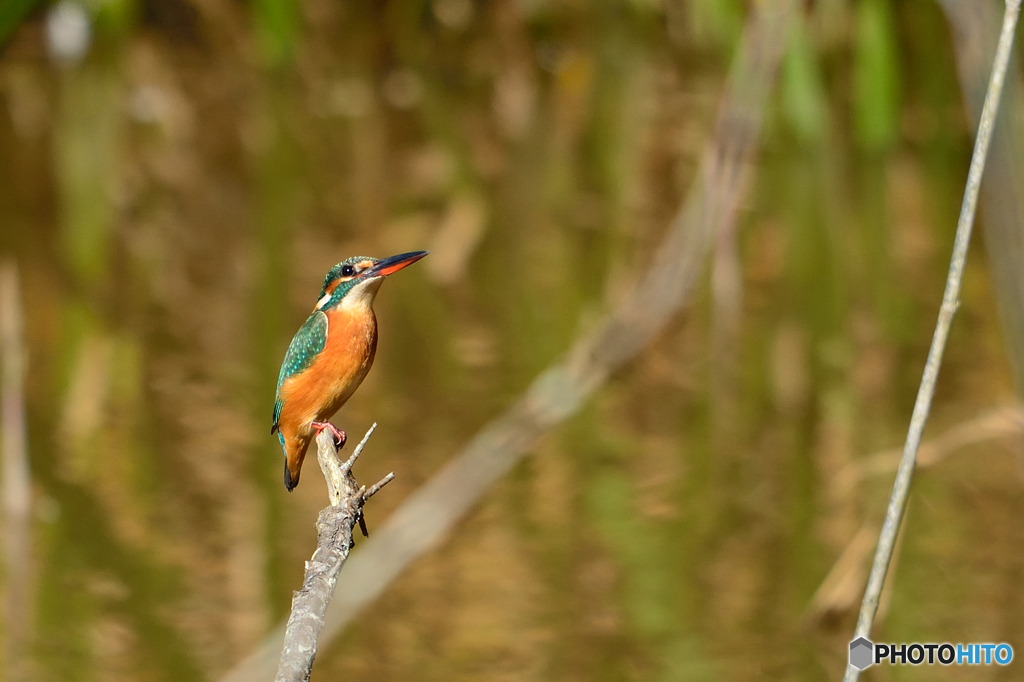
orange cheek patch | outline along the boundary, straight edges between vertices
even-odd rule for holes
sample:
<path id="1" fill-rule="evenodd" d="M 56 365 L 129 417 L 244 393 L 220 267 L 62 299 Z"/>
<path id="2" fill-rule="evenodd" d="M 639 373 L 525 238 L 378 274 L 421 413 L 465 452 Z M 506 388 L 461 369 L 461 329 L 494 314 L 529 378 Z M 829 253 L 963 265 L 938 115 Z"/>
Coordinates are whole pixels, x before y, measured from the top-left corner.
<path id="1" fill-rule="evenodd" d="M 347 282 L 355 278 L 352 276 L 347 277 L 343 277 L 339 278 L 327 286 L 325 290 L 325 295 L 332 295 L 341 283 Z"/>

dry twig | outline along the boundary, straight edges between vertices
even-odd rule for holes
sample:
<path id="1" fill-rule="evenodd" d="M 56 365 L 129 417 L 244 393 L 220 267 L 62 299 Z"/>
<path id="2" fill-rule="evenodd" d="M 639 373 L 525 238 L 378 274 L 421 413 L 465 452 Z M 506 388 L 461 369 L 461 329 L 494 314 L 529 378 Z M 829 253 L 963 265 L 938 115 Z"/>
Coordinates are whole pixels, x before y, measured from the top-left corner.
<path id="1" fill-rule="evenodd" d="M 871 538 L 877 536 L 879 524 L 871 522 L 864 525 L 849 542 L 813 596 L 808 607 L 808 616 L 815 618 L 825 618 L 853 610 L 866 582 L 866 561 L 872 548 Z M 1024 436 L 1024 405 L 1010 405 L 992 409 L 950 428 L 935 438 L 921 443 L 918 453 L 916 469 L 924 469 L 939 465 L 955 454 L 969 447 L 988 441 Z M 847 492 L 863 481 L 878 476 L 890 474 L 898 469 L 902 450 L 897 447 L 877 452 L 849 464 L 837 474 L 837 484 Z M 879 613 L 884 610 L 880 602 Z"/>
<path id="2" fill-rule="evenodd" d="M 922 469 L 937 465 L 956 452 L 972 445 L 987 441 L 1024 435 L 1024 405 L 1011 405 L 991 409 L 974 418 L 955 425 L 937 437 L 922 443 L 919 448 L 916 467 Z M 874 453 L 862 459 L 850 463 L 836 475 L 837 485 L 847 492 L 861 482 L 872 477 L 890 474 L 898 469 L 902 452 L 901 448 L 892 448 Z"/>
<path id="3" fill-rule="evenodd" d="M 325 430 L 317 437 L 318 459 L 327 481 L 331 504 L 320 512 L 317 522 L 318 546 L 311 559 L 307 562 L 302 588 L 294 593 L 291 614 L 286 625 L 284 640 L 275 682 L 296 682 L 308 680 L 317 648 L 318 637 L 324 626 L 324 618 L 335 589 L 338 576 L 353 544 L 353 528 L 358 521 L 365 536 L 362 508 L 367 500 L 395 477 L 392 472 L 369 489 L 358 484 L 352 474 L 351 469 L 377 425 L 373 424 L 348 460 L 341 463 L 331 433 Z"/>

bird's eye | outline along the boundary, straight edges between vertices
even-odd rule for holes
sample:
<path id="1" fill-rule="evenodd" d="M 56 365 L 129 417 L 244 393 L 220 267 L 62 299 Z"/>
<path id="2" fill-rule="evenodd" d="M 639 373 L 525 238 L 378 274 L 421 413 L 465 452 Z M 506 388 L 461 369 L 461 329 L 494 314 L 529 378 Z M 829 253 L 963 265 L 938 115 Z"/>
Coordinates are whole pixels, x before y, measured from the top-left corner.
<path id="1" fill-rule="evenodd" d="M 341 272 L 343 276 L 349 277 L 354 275 L 355 271 L 354 267 L 350 265 L 347 265 L 343 267 Z"/>

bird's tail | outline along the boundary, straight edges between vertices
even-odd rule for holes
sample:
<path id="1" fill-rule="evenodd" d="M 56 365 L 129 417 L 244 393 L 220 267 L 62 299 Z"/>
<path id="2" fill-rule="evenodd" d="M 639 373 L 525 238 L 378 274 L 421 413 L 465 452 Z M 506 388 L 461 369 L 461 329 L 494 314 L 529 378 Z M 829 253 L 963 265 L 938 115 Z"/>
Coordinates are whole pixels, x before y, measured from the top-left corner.
<path id="1" fill-rule="evenodd" d="M 310 441 L 301 439 L 297 440 L 286 440 L 283 433 L 279 429 L 278 434 L 284 456 L 284 474 L 283 478 L 286 489 L 290 492 L 298 485 L 301 467 L 309 442 Z"/>
<path id="2" fill-rule="evenodd" d="M 298 485 L 300 472 L 298 468 L 293 472 L 290 470 L 288 461 L 286 460 L 284 464 L 284 474 L 283 478 L 286 489 L 290 492 Z"/>

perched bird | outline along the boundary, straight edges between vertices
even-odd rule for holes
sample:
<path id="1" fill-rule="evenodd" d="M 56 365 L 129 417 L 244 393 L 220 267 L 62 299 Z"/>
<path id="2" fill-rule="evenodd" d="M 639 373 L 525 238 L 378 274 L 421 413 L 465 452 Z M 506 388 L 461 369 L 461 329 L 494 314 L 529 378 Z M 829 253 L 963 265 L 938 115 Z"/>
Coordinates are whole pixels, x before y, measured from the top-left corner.
<path id="1" fill-rule="evenodd" d="M 311 440 L 323 429 L 329 429 L 340 446 L 345 442 L 345 434 L 328 421 L 350 397 L 364 379 L 374 361 L 377 339 L 376 319 L 372 307 L 374 299 L 385 277 L 426 256 L 428 252 L 420 251 L 401 254 L 380 260 L 367 257 L 353 257 L 335 265 L 328 273 L 313 311 L 291 341 L 280 371 L 274 407 L 271 434 L 277 433 L 285 456 L 284 485 L 290 492 L 298 484 L 301 466 Z"/>

